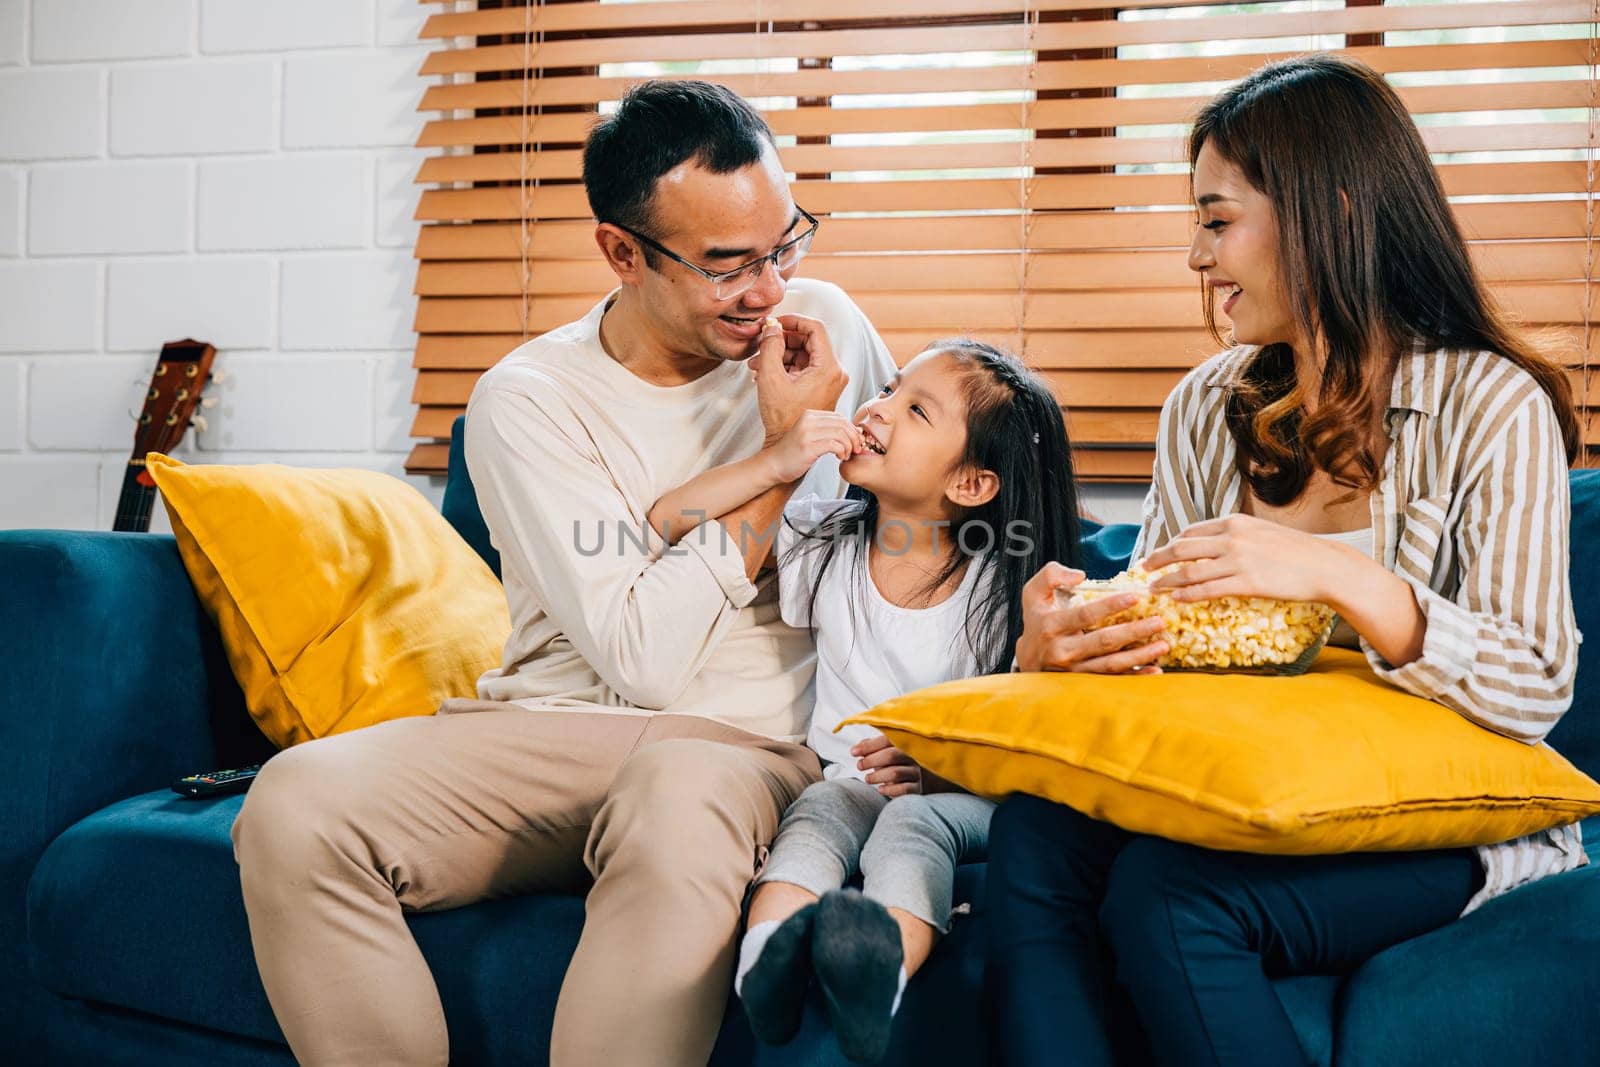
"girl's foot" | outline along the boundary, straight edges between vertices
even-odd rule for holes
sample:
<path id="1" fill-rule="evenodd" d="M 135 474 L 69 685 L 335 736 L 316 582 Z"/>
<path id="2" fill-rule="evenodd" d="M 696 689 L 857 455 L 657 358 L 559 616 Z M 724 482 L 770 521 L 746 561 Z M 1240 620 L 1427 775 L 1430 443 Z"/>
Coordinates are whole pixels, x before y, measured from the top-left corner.
<path id="1" fill-rule="evenodd" d="M 764 1044 L 783 1045 L 795 1036 L 800 1026 L 811 975 L 813 924 L 818 905 L 812 903 L 805 906 L 775 926 L 760 945 L 741 948 L 741 953 L 754 950 L 756 957 L 746 970 L 742 965 L 737 991 L 753 1033 Z M 755 929 L 746 935 L 747 947 Z"/>
<path id="2" fill-rule="evenodd" d="M 825 1007 L 842 1052 L 853 1062 L 871 1063 L 882 1059 L 889 1047 L 892 1018 L 900 994 L 903 956 L 900 928 L 885 907 L 853 890 L 839 890 L 824 894 L 818 902 L 812 944 L 813 965 L 823 993 Z"/>

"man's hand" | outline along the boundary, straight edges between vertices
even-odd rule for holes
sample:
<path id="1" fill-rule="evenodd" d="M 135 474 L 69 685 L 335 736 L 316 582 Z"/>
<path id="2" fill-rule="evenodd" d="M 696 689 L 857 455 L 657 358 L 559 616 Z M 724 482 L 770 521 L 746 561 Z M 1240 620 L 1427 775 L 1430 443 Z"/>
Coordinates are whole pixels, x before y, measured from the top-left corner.
<path id="1" fill-rule="evenodd" d="M 1085 579 L 1084 573 L 1050 561 L 1024 585 L 1021 596 L 1024 630 L 1014 650 L 1020 671 L 1068 671 L 1102 673 L 1161 673 L 1155 661 L 1169 649 L 1161 634 L 1165 623 L 1159 618 L 1140 619 L 1092 631 L 1088 628 L 1133 605 L 1139 599 L 1131 594 L 1109 596 L 1080 604 L 1057 602 L 1056 589 L 1069 590 Z"/>
<path id="2" fill-rule="evenodd" d="M 851 754 L 858 757 L 857 767 L 866 772 L 866 783 L 874 786 L 883 796 L 891 798 L 908 794 L 922 792 L 922 769 L 908 756 L 893 746 L 886 737 L 879 735 L 859 742 L 851 748 Z"/>
<path id="3" fill-rule="evenodd" d="M 804 316 L 786 315 L 779 318 L 781 330 L 769 323 L 762 331 L 757 354 L 749 363 L 756 382 L 759 407 L 767 444 L 771 444 L 790 430 L 806 410 L 833 410 L 848 381 L 848 375 L 838 363 L 822 321 Z"/>

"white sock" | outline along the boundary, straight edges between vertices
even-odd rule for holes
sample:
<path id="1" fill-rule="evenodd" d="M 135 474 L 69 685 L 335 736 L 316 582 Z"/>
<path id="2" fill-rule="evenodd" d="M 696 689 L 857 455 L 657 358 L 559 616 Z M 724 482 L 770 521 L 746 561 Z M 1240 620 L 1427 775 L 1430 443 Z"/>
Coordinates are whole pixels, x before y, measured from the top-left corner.
<path id="1" fill-rule="evenodd" d="M 908 982 L 908 975 L 903 965 L 899 968 L 898 981 L 898 988 L 890 1011 L 891 1017 L 896 1014 L 901 1003 L 902 998 Z"/>
<path id="2" fill-rule="evenodd" d="M 734 983 L 736 995 L 741 995 L 743 979 L 756 963 L 767 941 L 780 925 L 779 920 L 769 920 L 749 927 L 741 942 Z M 904 981 L 902 970 L 902 989 Z"/>

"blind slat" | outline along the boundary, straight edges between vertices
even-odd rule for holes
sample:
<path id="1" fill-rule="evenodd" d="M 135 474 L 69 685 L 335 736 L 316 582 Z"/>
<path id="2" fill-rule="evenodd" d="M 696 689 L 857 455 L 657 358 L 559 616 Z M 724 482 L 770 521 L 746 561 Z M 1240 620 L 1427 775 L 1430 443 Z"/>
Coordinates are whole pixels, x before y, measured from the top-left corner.
<path id="1" fill-rule="evenodd" d="M 1569 23 L 1589 20 L 1593 12 L 1586 0 L 1502 0 L 1489 6 L 1481 2 L 1341 8 L 1304 12 L 1211 15 L 1199 18 L 1135 20 L 1106 19 L 1065 23 L 1017 23 L 963 27 L 960 51 L 1104 49 L 1155 44 L 1275 38 L 1323 34 L 1352 34 Z M 841 29 L 762 33 L 746 32 L 605 37 L 521 43 L 435 51 L 423 62 L 422 75 L 522 71 L 526 62 L 536 69 L 585 67 L 618 62 L 662 62 L 779 57 L 932 54 L 952 52 L 950 30 L 940 26 L 909 26 L 901 28 Z"/>
<path id="2" fill-rule="evenodd" d="M 786 170 L 795 173 L 1088 166 L 1187 162 L 1186 143 L 1178 137 L 1086 137 L 1082 138 L 946 144 L 860 146 L 802 145 L 780 148 L 779 155 Z M 553 180 L 573 180 L 581 177 L 581 152 L 557 150 L 534 154 L 504 153 L 429 158 L 421 166 L 418 177 L 429 182 Z M 1573 149 L 1587 145 L 1588 125 L 1574 122 L 1483 126 L 1429 127 L 1422 129 L 1424 143 L 1434 152 L 1460 152 Z"/>
<path id="3" fill-rule="evenodd" d="M 831 282 L 850 292 L 904 289 L 912 282 L 920 291 L 998 291 L 1014 293 L 1022 283 L 1039 290 L 1157 287 L 1188 288 L 1198 283 L 1181 256 L 1168 249 L 1130 252 L 1088 252 L 1030 253 L 1026 260 L 1015 253 L 872 255 L 813 255 L 801 266 L 802 275 Z M 542 294 L 598 294 L 616 284 L 609 267 L 599 258 L 531 261 L 526 278 L 520 260 L 420 263 L 414 292 L 427 297 L 518 296 L 525 287 Z M 1582 280 L 1587 264 L 1586 242 L 1575 239 L 1557 242 L 1520 242 L 1471 245 L 1470 250 L 1482 276 L 1489 282 Z"/>
<path id="4" fill-rule="evenodd" d="M 1036 210 L 1172 205 L 1184 205 L 1191 195 L 1187 174 L 1092 174 L 1036 176 L 1024 184 L 1017 179 L 975 179 L 876 181 L 799 181 L 791 184 L 795 200 L 815 213 L 859 212 L 1020 210 L 1025 199 Z M 422 192 L 415 217 L 422 221 L 547 220 L 589 219 L 588 201 L 580 184 L 527 186 L 512 185 L 466 189 L 432 189 Z M 1583 193 L 1586 188 L 1586 166 L 1580 161 L 1441 165 L 1438 169 L 1448 195 Z"/>
<path id="5" fill-rule="evenodd" d="M 709 0 L 694 2 L 664 2 L 628 5 L 597 3 L 543 5 L 432 15 L 419 35 L 425 39 L 521 34 L 527 29 L 545 33 L 722 26 L 745 29 L 780 18 L 787 23 L 818 22 L 846 22 L 867 17 L 876 19 L 1019 15 L 1026 11 L 1057 12 L 1105 9 L 1105 0 L 874 0 L 869 17 L 858 0 L 781 0 Z M 1120 0 L 1119 9 L 1180 8 L 1210 4 L 1216 0 Z"/>
<path id="6" fill-rule="evenodd" d="M 825 97 L 850 94 L 940 93 L 963 91 L 1040 91 L 1218 81 L 1239 78 L 1264 63 L 1300 53 L 1285 51 L 1269 53 L 1154 59 L 1075 60 L 1000 67 L 919 68 L 888 70 L 805 69 L 789 72 L 718 75 L 717 82 L 748 97 Z M 1568 66 L 1585 66 L 1588 62 L 1588 41 L 1575 39 L 1495 43 L 1348 48 L 1342 52 L 1384 73 Z M 588 104 L 617 99 L 638 77 L 577 76 L 541 77 L 525 85 L 519 80 L 484 81 L 457 85 L 435 85 L 424 92 L 419 110 L 442 110 Z"/>
<path id="7" fill-rule="evenodd" d="M 893 251 L 1015 250 L 1019 244 L 1020 224 L 1016 216 L 954 216 L 923 218 L 826 219 L 813 249 L 818 253 Z M 1030 247 L 1087 250 L 1098 248 L 1187 247 L 1192 236 L 1193 214 L 1187 210 L 1136 212 L 1090 212 L 1036 215 L 1031 221 Z M 1584 231 L 1585 205 L 1577 200 L 1518 203 L 1476 203 L 1456 205 L 1456 215 L 1468 238 L 1518 240 L 1571 237 Z M 422 226 L 417 245 L 417 258 L 431 260 L 519 258 L 525 253 L 522 244 L 523 227 L 514 223 Z M 528 257 L 577 260 L 593 253 L 592 220 L 541 222 L 528 227 Z"/>
<path id="8" fill-rule="evenodd" d="M 942 292 L 935 301 L 922 292 L 857 292 L 856 302 L 876 326 L 883 329 L 923 329 L 931 333 L 977 329 L 1114 329 L 1134 322 L 1144 327 L 1183 328 L 1199 320 L 1199 295 L 1193 287 L 1178 289 L 1104 290 L 1089 292 L 1029 290 L 1024 297 L 1014 292 Z M 519 297 L 420 298 L 415 316 L 416 330 L 426 333 L 521 332 L 525 318 L 529 329 L 542 332 L 583 316 L 604 293 L 537 296 L 525 302 Z M 1529 324 L 1571 324 L 1583 322 L 1584 284 L 1577 283 L 1503 283 L 1496 294 L 1507 309 Z M 913 285 L 917 279 L 908 273 L 902 281 Z"/>
<path id="9" fill-rule="evenodd" d="M 778 136 L 824 136 L 851 134 L 1013 129 L 1024 114 L 1020 103 L 955 106 L 911 106 L 863 108 L 782 108 L 765 110 L 763 116 Z M 1415 115 L 1476 110 L 1509 110 L 1588 107 L 1588 83 L 1575 80 L 1403 88 L 1399 94 Z M 582 142 L 597 116 L 587 112 L 434 120 L 426 123 L 417 143 L 419 147 L 519 145 L 524 141 L 553 144 Z M 1041 100 L 1028 103 L 1025 117 L 1034 129 L 1081 128 L 1187 123 L 1204 102 L 1204 97 L 1109 97 L 1066 100 Z"/>

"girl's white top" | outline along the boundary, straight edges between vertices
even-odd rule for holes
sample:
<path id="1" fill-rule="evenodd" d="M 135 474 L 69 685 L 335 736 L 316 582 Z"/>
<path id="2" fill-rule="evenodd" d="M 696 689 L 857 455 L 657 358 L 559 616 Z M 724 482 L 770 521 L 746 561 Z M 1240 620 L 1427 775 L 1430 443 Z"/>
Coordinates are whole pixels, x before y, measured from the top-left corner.
<path id="1" fill-rule="evenodd" d="M 878 591 L 867 569 L 865 538 L 847 530 L 816 594 L 814 619 L 811 612 L 813 587 L 828 541 L 803 536 L 837 511 L 846 514 L 860 507 L 855 502 L 808 497 L 790 502 L 777 541 L 781 618 L 792 627 L 815 626 L 817 651 L 814 710 L 806 742 L 825 763 L 825 777 L 866 779 L 849 749 L 878 731 L 858 724 L 833 733 L 839 722 L 888 699 L 941 682 L 975 676 L 980 670 L 967 633 L 968 614 L 982 568 L 970 562 L 957 590 L 945 600 L 929 608 L 911 609 L 893 605 Z"/>

